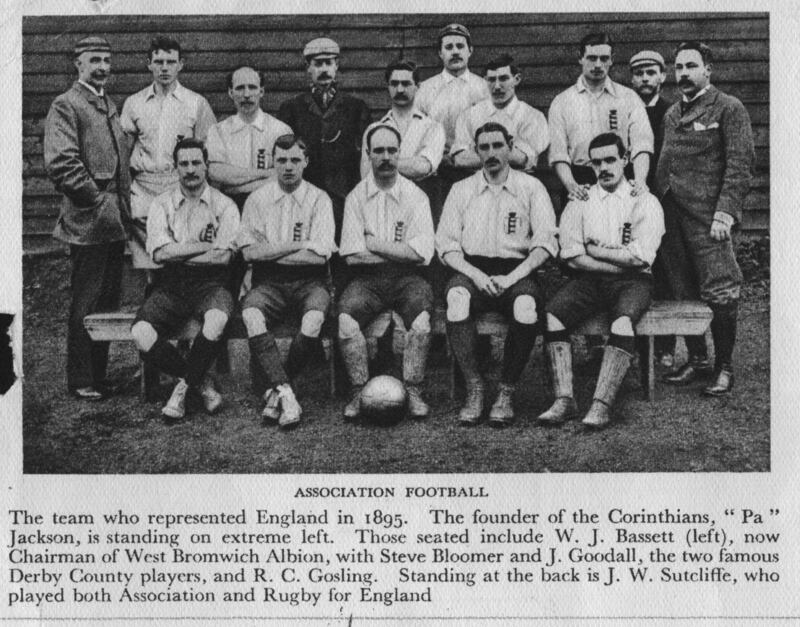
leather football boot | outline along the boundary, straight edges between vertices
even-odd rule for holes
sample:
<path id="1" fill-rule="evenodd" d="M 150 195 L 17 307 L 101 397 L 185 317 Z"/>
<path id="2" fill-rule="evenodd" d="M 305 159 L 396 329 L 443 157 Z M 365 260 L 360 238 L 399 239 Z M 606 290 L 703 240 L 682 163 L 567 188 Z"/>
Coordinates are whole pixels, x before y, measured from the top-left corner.
<path id="1" fill-rule="evenodd" d="M 693 359 L 687 363 L 668 373 L 663 377 L 663 381 L 668 384 L 681 386 L 689 384 L 697 380 L 709 377 L 713 371 L 710 361 L 706 359 L 697 360 Z"/>
<path id="2" fill-rule="evenodd" d="M 729 394 L 732 390 L 734 382 L 734 376 L 732 371 L 722 368 L 717 371 L 711 384 L 706 387 L 703 391 L 703 395 L 708 396 L 724 396 Z"/>
<path id="3" fill-rule="evenodd" d="M 483 411 L 484 403 L 484 382 L 480 379 L 467 381 L 466 399 L 465 403 L 459 413 L 458 420 L 461 424 L 472 426 L 476 425 L 480 422 Z"/>

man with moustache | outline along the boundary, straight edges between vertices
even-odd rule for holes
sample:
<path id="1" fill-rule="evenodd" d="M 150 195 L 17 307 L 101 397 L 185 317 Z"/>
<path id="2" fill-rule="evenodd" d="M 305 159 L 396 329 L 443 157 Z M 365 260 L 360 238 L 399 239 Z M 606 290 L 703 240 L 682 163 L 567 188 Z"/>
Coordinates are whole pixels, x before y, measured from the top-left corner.
<path id="1" fill-rule="evenodd" d="M 241 211 L 249 194 L 275 177 L 272 161 L 274 143 L 277 138 L 292 132 L 288 125 L 262 110 L 261 101 L 265 93 L 263 74 L 248 66 L 239 66 L 228 75 L 228 94 L 235 106 L 236 113 L 211 128 L 208 135 L 207 147 L 209 156 L 209 180 L 234 200 Z"/>
<path id="2" fill-rule="evenodd" d="M 185 65 L 180 43 L 169 37 L 157 36 L 151 42 L 148 54 L 148 68 L 153 76 L 153 83 L 128 98 L 124 103 L 120 120 L 122 126 L 133 142 L 130 164 L 133 178 L 131 185 L 132 237 L 129 243 L 134 268 L 153 269 L 158 267 L 145 251 L 146 221 L 151 203 L 158 195 L 178 184 L 178 177 L 173 165 L 172 153 L 175 145 L 180 138 L 193 137 L 205 142 L 209 129 L 217 122 L 213 112 L 205 98 L 181 85 L 177 78 Z"/>
<path id="3" fill-rule="evenodd" d="M 474 148 L 474 134 L 479 127 L 488 122 L 496 122 L 503 125 L 514 138 L 513 147 L 509 157 L 509 164 L 512 168 L 531 172 L 537 164 L 539 156 L 546 150 L 549 143 L 547 120 L 541 112 L 516 98 L 516 88 L 521 81 L 521 74 L 510 55 L 502 54 L 487 64 L 484 77 L 491 93 L 491 98 L 481 101 L 460 114 L 456 124 L 456 134 L 455 143 L 451 150 L 456 166 L 477 171 L 481 166 L 480 158 Z"/>
<path id="4" fill-rule="evenodd" d="M 664 142 L 657 169 L 657 188 L 664 207 L 666 232 L 662 246 L 664 258 L 670 260 L 665 269 L 675 299 L 703 299 L 713 311 L 711 331 L 715 352 L 713 379 L 702 393 L 711 396 L 729 395 L 734 383 L 732 360 L 736 337 L 739 298 L 742 274 L 735 257 L 731 236 L 732 227 L 740 221 L 744 200 L 749 190 L 754 153 L 753 135 L 749 115 L 740 100 L 718 90 L 710 81 L 713 57 L 711 49 L 703 43 L 691 41 L 682 43 L 677 48 L 675 62 L 676 81 L 683 97 L 669 109 L 664 118 Z M 704 336 L 685 337 L 689 355 L 688 362 L 665 378 L 669 384 L 684 385 L 712 374 Z"/>
<path id="5" fill-rule="evenodd" d="M 251 353 L 260 365 L 263 373 L 258 392 L 263 393 L 266 404 L 262 416 L 267 420 L 278 420 L 279 428 L 286 429 L 296 426 L 300 421 L 302 410 L 296 399 L 291 383 L 314 354 L 329 305 L 330 296 L 326 286 L 327 276 L 326 264 L 334 248 L 334 224 L 331 202 L 326 193 L 302 179 L 308 163 L 305 141 L 291 133 L 275 139 L 271 157 L 277 176 L 251 194 L 245 204 L 240 231 L 237 241 L 245 260 L 253 265 L 253 287 L 242 300 L 242 317 L 247 331 Z M 300 331 L 293 341 L 284 368 L 271 327 L 286 318 L 289 309 L 300 312 Z"/>
<path id="6" fill-rule="evenodd" d="M 505 127 L 495 122 L 489 122 L 477 129 L 473 142 L 483 168 L 470 177 L 455 184 L 448 196 L 436 235 L 436 249 L 443 263 L 455 271 L 446 288 L 447 310 L 447 332 L 455 359 L 465 378 L 467 396 L 458 418 L 461 424 L 474 425 L 480 422 L 484 405 L 484 382 L 477 365 L 475 313 L 489 309 L 500 309 L 510 321 L 498 394 L 489 414 L 490 425 L 500 427 L 511 424 L 514 419 L 513 394 L 535 343 L 538 315 L 537 306 L 541 304 L 541 292 L 533 272 L 558 251 L 554 212 L 547 190 L 538 180 L 510 167 L 509 162 L 513 147 L 513 140 Z"/>
<path id="7" fill-rule="evenodd" d="M 278 117 L 307 142 L 309 162 L 304 175 L 307 181 L 323 190 L 330 196 L 333 206 L 337 243 L 340 237 L 345 197 L 360 180 L 359 163 L 362 137 L 371 120 L 369 109 L 364 102 L 345 93 L 337 84 L 338 61 L 340 52 L 339 45 L 331 39 L 323 37 L 309 41 L 302 52 L 312 85 L 308 91 L 282 103 L 279 109 Z"/>
<path id="8" fill-rule="evenodd" d="M 570 198 L 588 199 L 587 188 L 596 181 L 588 154 L 588 142 L 601 133 L 614 132 L 622 138 L 633 167 L 634 178 L 632 194 L 647 192 L 647 179 L 653 147 L 653 134 L 642 100 L 634 91 L 611 80 L 607 74 L 613 63 L 613 46 L 610 37 L 604 33 L 592 33 L 581 39 L 579 62 L 582 72 L 575 85 L 557 95 L 550 106 L 548 119 L 550 134 L 549 160 Z"/>
<path id="9" fill-rule="evenodd" d="M 362 329 L 384 310 L 392 309 L 400 315 L 407 330 L 403 358 L 403 377 L 408 395 L 408 411 L 412 418 L 422 419 L 428 416 L 429 408 L 421 394 L 430 342 L 433 295 L 431 287 L 420 274 L 421 268 L 429 263 L 434 253 L 434 231 L 427 197 L 418 187 L 397 172 L 402 140 L 399 131 L 391 125 L 377 125 L 368 132 L 365 138 L 373 173 L 360 182 L 348 196 L 346 201 L 340 253 L 350 268 L 352 278 L 338 300 L 339 346 L 351 385 L 351 398 L 344 409 L 344 419 L 350 421 L 359 418 L 361 390 L 369 378 L 367 346 Z"/>
<path id="10" fill-rule="evenodd" d="M 632 56 L 629 62 L 631 77 L 631 86 L 643 101 L 654 135 L 654 149 L 647 178 L 647 183 L 650 190 L 656 190 L 655 177 L 657 163 L 663 141 L 663 118 L 672 103 L 665 100 L 661 92 L 663 83 L 666 77 L 664 59 L 660 53 L 650 50 L 643 50 Z M 665 275 L 663 254 L 659 252 L 652 267 L 654 286 L 653 298 L 659 300 L 671 298 L 671 292 Z M 656 358 L 665 366 L 672 367 L 675 344 L 675 336 L 656 336 L 655 341 Z"/>
<path id="11" fill-rule="evenodd" d="M 486 82 L 479 76 L 469 71 L 468 64 L 473 49 L 469 30 L 461 24 L 453 23 L 445 26 L 438 32 L 438 54 L 443 64 L 442 72 L 422 82 L 417 95 L 417 105 L 419 109 L 441 123 L 446 132 L 445 165 L 452 166 L 451 147 L 455 144 L 456 124 L 459 115 L 473 105 L 490 96 Z"/>
<path id="12" fill-rule="evenodd" d="M 131 329 L 131 334 L 145 361 L 178 379 L 170 398 L 161 411 L 168 421 L 184 418 L 186 396 L 190 389 L 199 393 L 207 413 L 213 413 L 222 405 L 222 398 L 206 374 L 217 353 L 225 327 L 234 309 L 233 299 L 226 286 L 228 268 L 239 223 L 239 214 L 234 201 L 207 184 L 208 155 L 203 143 L 193 138 L 179 140 L 173 151 L 174 164 L 179 177 L 179 186 L 158 196 L 152 205 L 147 224 L 147 250 L 155 262 L 163 265 L 158 283 L 138 311 Z M 192 317 L 202 320 L 202 328 L 194 340 L 186 361 L 168 340 L 169 336 L 185 324 Z"/>
<path id="13" fill-rule="evenodd" d="M 434 174 L 442 159 L 445 143 L 445 132 L 441 124 L 417 108 L 415 103 L 419 80 L 419 69 L 412 61 L 400 60 L 389 64 L 384 72 L 391 101 L 391 109 L 378 121 L 369 126 L 366 133 L 374 126 L 387 125 L 395 127 L 401 135 L 401 147 L 398 162 L 398 170 L 401 175 L 418 183 L 424 189 L 424 181 Z M 372 168 L 366 142 L 362 140 L 361 174 L 363 178 L 371 174 Z"/>
<path id="14" fill-rule="evenodd" d="M 582 321 L 600 311 L 610 311 L 611 333 L 605 349 L 592 404 L 582 422 L 588 427 L 601 428 L 610 423 L 610 409 L 631 362 L 635 344 L 634 327 L 649 306 L 652 298 L 652 281 L 650 269 L 664 231 L 662 210 L 656 198 L 648 192 L 632 196 L 630 185 L 623 175 L 627 161 L 625 144 L 616 133 L 603 133 L 591 140 L 588 151 L 598 183 L 589 188 L 587 201 L 572 200 L 563 211 L 559 230 L 560 256 L 577 274 L 546 305 L 546 344 L 556 399 L 552 407 L 538 417 L 539 423 L 557 425 L 578 413 L 573 395 L 571 351 L 569 332 Z"/>
<path id="15" fill-rule="evenodd" d="M 423 81 L 418 91 L 416 100 L 418 108 L 443 125 L 446 139 L 444 155 L 438 169 L 436 199 L 432 204 L 434 224 L 438 225 L 444 202 L 453 183 L 472 173 L 455 165 L 451 151 L 456 139 L 456 123 L 460 114 L 474 105 L 490 96 L 486 82 L 479 76 L 469 71 L 468 63 L 473 51 L 471 36 L 469 30 L 461 24 L 452 23 L 443 27 L 438 34 L 438 53 L 443 65 L 442 72 Z"/>
<path id="16" fill-rule="evenodd" d="M 44 137 L 44 162 L 47 174 L 64 197 L 53 236 L 69 244 L 71 268 L 71 292 L 67 336 L 67 382 L 69 391 L 80 400 L 100 400 L 110 392 L 105 382 L 109 343 L 92 342 L 84 327 L 84 316 L 95 312 L 113 310 L 119 303 L 124 247 L 130 219 L 129 195 L 130 179 L 127 142 L 114 104 L 104 89 L 111 73 L 111 49 L 107 39 L 91 35 L 79 41 L 74 48 L 74 63 L 79 76 L 71 88 L 53 101 L 46 119 Z"/>

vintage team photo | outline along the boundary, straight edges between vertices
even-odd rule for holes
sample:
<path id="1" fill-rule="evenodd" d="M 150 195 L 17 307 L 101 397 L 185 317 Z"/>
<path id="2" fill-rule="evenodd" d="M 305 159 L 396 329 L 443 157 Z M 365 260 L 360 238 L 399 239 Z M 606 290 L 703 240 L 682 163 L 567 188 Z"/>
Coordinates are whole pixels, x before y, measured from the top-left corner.
<path id="1" fill-rule="evenodd" d="M 770 470 L 770 345 L 769 15 L 762 13 L 43 16 L 23 18 L 23 468 L 25 473 L 186 473 L 761 472 Z"/>

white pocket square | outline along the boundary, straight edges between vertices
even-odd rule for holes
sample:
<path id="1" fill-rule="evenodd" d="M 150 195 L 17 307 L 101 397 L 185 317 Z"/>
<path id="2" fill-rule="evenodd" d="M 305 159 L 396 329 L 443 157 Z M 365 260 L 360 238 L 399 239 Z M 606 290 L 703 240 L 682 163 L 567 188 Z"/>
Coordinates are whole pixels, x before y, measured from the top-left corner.
<path id="1" fill-rule="evenodd" d="M 699 122 L 695 121 L 693 127 L 693 131 L 700 131 L 711 130 L 719 127 L 719 122 L 712 122 L 706 126 Z"/>

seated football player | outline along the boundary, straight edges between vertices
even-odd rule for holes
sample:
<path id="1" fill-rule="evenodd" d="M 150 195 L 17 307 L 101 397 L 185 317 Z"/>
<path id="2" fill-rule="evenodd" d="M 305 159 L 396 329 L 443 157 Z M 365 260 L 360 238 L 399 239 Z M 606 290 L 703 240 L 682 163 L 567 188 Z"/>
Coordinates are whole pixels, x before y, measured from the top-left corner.
<path id="1" fill-rule="evenodd" d="M 532 272 L 557 254 L 555 215 L 549 196 L 543 184 L 536 179 L 509 166 L 514 142 L 504 125 L 490 121 L 477 129 L 474 138 L 475 150 L 481 162 L 481 169 L 468 178 L 454 184 L 447 198 L 436 236 L 437 251 L 443 262 L 456 272 L 446 286 L 447 312 L 447 333 L 456 361 L 464 376 L 466 385 L 466 401 L 459 414 L 459 423 L 472 426 L 480 422 L 484 408 L 484 381 L 478 369 L 476 357 L 476 313 L 490 309 L 500 309 L 510 321 L 498 394 L 489 414 L 490 425 L 501 427 L 512 423 L 514 418 L 513 393 L 533 348 L 537 333 L 538 307 L 543 304 L 539 286 Z"/>
<path id="2" fill-rule="evenodd" d="M 186 394 L 191 389 L 199 392 L 206 410 L 211 414 L 222 405 L 222 397 L 206 374 L 218 351 L 222 335 L 234 307 L 233 298 L 225 286 L 235 238 L 239 225 L 239 215 L 235 203 L 226 196 L 208 185 L 206 179 L 208 160 L 207 152 L 201 140 L 181 139 L 174 148 L 173 159 L 179 178 L 179 186 L 158 196 L 150 207 L 147 228 L 146 248 L 154 262 L 164 265 L 155 288 L 137 312 L 131 333 L 145 361 L 178 378 L 170 399 L 161 411 L 164 416 L 171 419 L 184 418 Z M 167 338 L 193 317 L 202 320 L 202 330 L 196 337 L 186 361 Z"/>
<path id="3" fill-rule="evenodd" d="M 238 244 L 246 261 L 252 263 L 252 288 L 242 300 L 242 316 L 247 331 L 251 353 L 260 367 L 253 376 L 264 378 L 259 387 L 264 389 L 265 408 L 262 414 L 266 420 L 277 420 L 282 429 L 298 425 L 302 411 L 290 382 L 298 375 L 317 349 L 322 326 L 330 303 L 330 296 L 327 287 L 327 262 L 334 248 L 334 223 L 331 200 L 326 193 L 303 179 L 303 173 L 308 164 L 307 148 L 304 140 L 290 133 L 276 139 L 271 157 L 277 176 L 252 193 L 245 202 Z M 291 309 L 300 313 L 300 331 L 292 341 L 285 367 L 281 361 L 272 328 L 289 315 Z"/>
<path id="4" fill-rule="evenodd" d="M 408 411 L 412 418 L 425 418 L 430 412 L 421 392 L 430 342 L 433 295 L 430 285 L 419 273 L 430 261 L 434 252 L 434 232 L 428 197 L 413 183 L 398 173 L 401 135 L 393 126 L 375 125 L 364 135 L 372 170 L 346 197 L 340 252 L 350 272 L 350 278 L 338 302 L 339 346 L 351 385 L 351 398 L 344 409 L 345 421 L 359 418 L 361 390 L 369 378 L 367 346 L 362 329 L 384 310 L 392 309 L 401 316 L 407 330 L 403 359 L 403 378 L 408 394 Z"/>
<path id="5" fill-rule="evenodd" d="M 663 213 L 658 201 L 650 192 L 631 196 L 631 185 L 623 176 L 627 161 L 625 147 L 620 137 L 614 133 L 604 133 L 593 138 L 589 145 L 589 158 L 598 182 L 589 188 L 587 200 L 573 200 L 568 203 L 561 217 L 560 231 L 561 257 L 577 274 L 546 305 L 547 328 L 546 339 L 554 387 L 555 403 L 537 419 L 542 423 L 559 424 L 578 413 L 573 394 L 570 330 L 584 320 L 601 311 L 610 311 L 611 333 L 605 348 L 592 404 L 582 423 L 593 428 L 605 427 L 610 422 L 610 409 L 631 362 L 634 349 L 634 327 L 651 303 L 653 285 L 651 268 L 664 231 Z"/>

